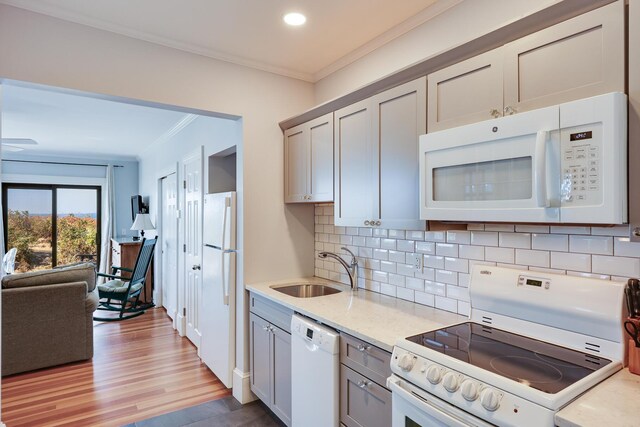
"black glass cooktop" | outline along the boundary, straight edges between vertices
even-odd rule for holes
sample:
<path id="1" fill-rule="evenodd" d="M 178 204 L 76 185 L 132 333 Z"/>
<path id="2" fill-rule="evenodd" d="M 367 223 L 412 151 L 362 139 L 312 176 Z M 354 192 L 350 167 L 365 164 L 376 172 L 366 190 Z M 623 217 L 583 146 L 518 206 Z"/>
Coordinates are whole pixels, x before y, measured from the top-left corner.
<path id="1" fill-rule="evenodd" d="M 611 362 L 612 361 L 512 333 L 471 322 L 461 324 L 409 337 L 408 340 L 486 370 L 553 395 Z"/>

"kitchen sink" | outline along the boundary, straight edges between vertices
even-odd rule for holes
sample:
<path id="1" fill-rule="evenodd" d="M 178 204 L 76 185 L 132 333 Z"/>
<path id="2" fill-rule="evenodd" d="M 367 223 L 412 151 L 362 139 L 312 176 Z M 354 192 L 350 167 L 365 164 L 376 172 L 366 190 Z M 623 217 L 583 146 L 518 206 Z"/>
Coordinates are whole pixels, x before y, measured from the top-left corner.
<path id="1" fill-rule="evenodd" d="M 284 294 L 298 298 L 309 298 L 329 295 L 341 292 L 341 290 L 322 284 L 295 284 L 291 285 L 285 285 L 271 288 Z"/>

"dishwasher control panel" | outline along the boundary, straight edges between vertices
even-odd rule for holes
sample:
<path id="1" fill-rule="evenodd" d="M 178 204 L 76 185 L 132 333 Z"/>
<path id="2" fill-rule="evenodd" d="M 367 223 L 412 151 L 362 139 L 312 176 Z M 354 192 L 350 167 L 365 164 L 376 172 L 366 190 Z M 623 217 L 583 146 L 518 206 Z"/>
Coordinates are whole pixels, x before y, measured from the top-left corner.
<path id="1" fill-rule="evenodd" d="M 325 351 L 335 354 L 339 351 L 339 335 L 337 331 L 330 330 L 325 326 L 317 323 L 310 319 L 306 319 L 299 316 L 292 316 L 291 329 L 292 334 L 300 337 L 306 341 L 308 345 L 314 345 Z"/>

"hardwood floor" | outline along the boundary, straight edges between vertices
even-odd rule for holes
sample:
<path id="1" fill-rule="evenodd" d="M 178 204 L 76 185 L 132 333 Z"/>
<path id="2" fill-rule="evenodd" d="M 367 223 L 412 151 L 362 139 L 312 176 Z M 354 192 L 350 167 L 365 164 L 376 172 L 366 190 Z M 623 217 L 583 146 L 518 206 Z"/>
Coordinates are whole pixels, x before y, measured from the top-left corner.
<path id="1" fill-rule="evenodd" d="M 181 338 L 173 329 L 164 309 L 156 308 L 137 318 L 121 322 L 94 322 L 94 356 L 93 360 L 2 378 L 2 420 L 9 427 L 32 426 L 119 426 L 229 396 L 230 392 L 200 360 L 197 356 L 195 347 L 185 338 Z"/>

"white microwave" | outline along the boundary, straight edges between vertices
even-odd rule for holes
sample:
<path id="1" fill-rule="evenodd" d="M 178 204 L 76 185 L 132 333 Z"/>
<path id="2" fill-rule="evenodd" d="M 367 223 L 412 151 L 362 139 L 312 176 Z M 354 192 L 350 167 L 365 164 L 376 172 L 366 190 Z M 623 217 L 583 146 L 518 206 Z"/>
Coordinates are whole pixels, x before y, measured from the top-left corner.
<path id="1" fill-rule="evenodd" d="M 616 92 L 603 95 L 432 133 L 420 136 L 420 201 L 421 219 L 447 221 L 623 224 L 627 222 L 627 100 L 625 94 Z"/>

